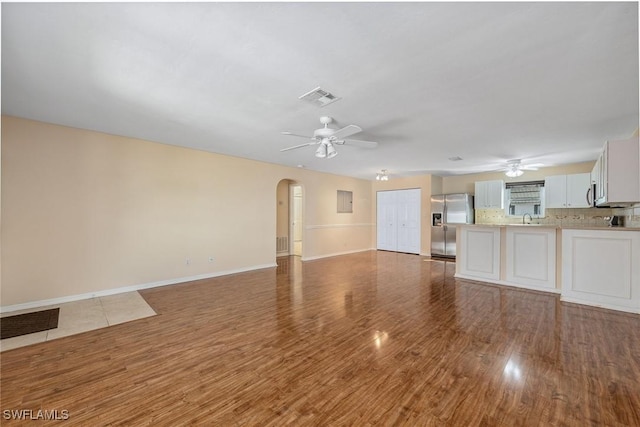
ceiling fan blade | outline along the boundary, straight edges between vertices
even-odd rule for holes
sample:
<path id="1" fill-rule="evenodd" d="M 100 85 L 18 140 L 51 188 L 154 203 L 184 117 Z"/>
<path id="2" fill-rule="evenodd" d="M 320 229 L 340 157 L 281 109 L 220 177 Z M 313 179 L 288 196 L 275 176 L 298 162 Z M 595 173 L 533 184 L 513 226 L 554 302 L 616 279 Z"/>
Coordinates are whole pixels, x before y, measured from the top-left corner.
<path id="1" fill-rule="evenodd" d="M 317 142 L 310 142 L 308 143 L 302 144 L 286 148 L 279 150 L 282 152 L 291 150 L 304 147 L 307 146 L 309 146 L 317 144 Z"/>
<path id="2" fill-rule="evenodd" d="M 376 148 L 379 144 L 376 142 L 361 140 L 346 139 L 344 140 L 336 141 L 332 141 L 336 144 L 341 145 L 346 145 L 344 144 L 365 148 Z"/>
<path id="3" fill-rule="evenodd" d="M 526 164 L 521 166 L 522 169 L 537 170 L 541 167 L 545 166 L 544 165 L 544 163 L 533 163 L 531 164 Z"/>
<path id="4" fill-rule="evenodd" d="M 342 139 L 351 135 L 361 132 L 362 130 L 359 126 L 353 125 L 349 125 L 347 126 L 342 128 L 336 131 L 331 135 L 332 139 Z"/>
<path id="5" fill-rule="evenodd" d="M 290 132 L 282 132 L 280 133 L 284 135 L 291 136 L 300 137 L 310 139 L 310 138 L 312 139 L 314 138 L 306 135 L 303 135 L 297 134 Z"/>

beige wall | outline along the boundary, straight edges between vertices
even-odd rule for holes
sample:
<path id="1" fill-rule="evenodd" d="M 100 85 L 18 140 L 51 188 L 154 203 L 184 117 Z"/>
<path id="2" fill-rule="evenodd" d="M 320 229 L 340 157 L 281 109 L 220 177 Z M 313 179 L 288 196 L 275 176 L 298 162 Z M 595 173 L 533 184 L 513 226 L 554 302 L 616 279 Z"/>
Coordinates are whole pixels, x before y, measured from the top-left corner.
<path id="1" fill-rule="evenodd" d="M 475 193 L 475 188 L 474 184 L 476 181 L 499 180 L 503 180 L 506 182 L 521 182 L 539 180 L 543 180 L 547 176 L 591 172 L 596 161 L 589 162 L 579 163 L 553 167 L 542 168 L 536 171 L 526 171 L 522 176 L 512 179 L 505 176 L 504 172 L 496 172 L 472 174 L 453 176 L 448 176 L 443 178 L 443 194 L 458 193 Z"/>
<path id="2" fill-rule="evenodd" d="M 283 179 L 292 179 L 303 185 L 305 222 L 303 256 L 309 259 L 371 248 L 373 224 L 371 209 L 371 182 L 242 159 L 145 141 L 2 116 L 2 262 L 1 303 L 2 307 L 101 292 L 126 287 L 212 275 L 274 265 L 276 250 L 277 185 Z M 354 191 L 354 214 L 336 214 L 336 193 L 338 189 Z"/>
<path id="3" fill-rule="evenodd" d="M 304 224 L 303 235 L 303 260 L 309 260 L 323 256 L 340 254 L 365 249 L 371 249 L 372 235 L 374 228 L 374 221 L 371 210 L 371 181 L 360 180 L 334 175 L 308 172 L 309 176 L 306 180 L 296 179 L 297 183 L 301 184 L 303 189 L 303 220 Z M 337 190 L 351 191 L 353 195 L 353 213 L 337 213 Z"/>
<path id="4" fill-rule="evenodd" d="M 431 177 L 431 193 L 432 195 L 443 194 L 443 177 L 439 176 L 433 175 Z"/>
<path id="5" fill-rule="evenodd" d="M 276 236 L 281 237 L 288 236 L 289 232 L 289 186 L 292 181 L 288 180 L 283 180 L 278 183 L 276 194 L 277 193 L 277 215 Z"/>

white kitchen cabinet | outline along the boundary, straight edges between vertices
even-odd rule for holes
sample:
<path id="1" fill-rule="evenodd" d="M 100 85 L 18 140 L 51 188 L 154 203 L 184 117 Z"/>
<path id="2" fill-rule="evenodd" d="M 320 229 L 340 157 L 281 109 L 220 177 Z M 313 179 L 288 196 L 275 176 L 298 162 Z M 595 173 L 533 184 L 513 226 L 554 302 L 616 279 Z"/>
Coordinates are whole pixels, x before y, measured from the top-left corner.
<path id="1" fill-rule="evenodd" d="M 567 207 L 574 208 L 587 208 L 592 206 L 589 199 L 590 195 L 591 183 L 590 173 L 581 173 L 579 174 L 575 174 L 567 175 L 567 179 L 566 183 L 567 187 Z"/>
<path id="2" fill-rule="evenodd" d="M 503 180 L 493 180 L 491 181 L 479 181 L 475 182 L 474 208 L 477 209 L 504 209 L 504 190 L 505 186 Z"/>
<path id="3" fill-rule="evenodd" d="M 592 170 L 591 175 L 592 193 L 590 193 L 590 199 L 592 204 L 595 204 L 598 199 L 604 196 L 600 182 L 602 174 L 602 155 L 596 161 Z"/>
<path id="4" fill-rule="evenodd" d="M 545 208 L 566 208 L 566 175 L 558 175 L 552 176 L 545 177 Z"/>
<path id="5" fill-rule="evenodd" d="M 606 142 L 596 165 L 598 169 L 595 174 L 596 198 L 596 205 L 601 207 L 608 206 L 626 206 L 640 202 L 640 144 L 638 136 L 627 140 L 613 141 Z"/>
<path id="6" fill-rule="evenodd" d="M 496 281 L 500 279 L 500 243 L 501 227 L 485 227 L 476 225 L 474 226 L 459 226 L 458 231 L 460 243 L 457 249 L 457 261 L 456 261 L 458 272 L 457 277 L 474 279 L 478 278 Z"/>
<path id="7" fill-rule="evenodd" d="M 636 313 L 640 313 L 640 263 L 637 258 L 640 251 L 640 231 L 563 229 L 562 234 L 562 281 L 561 300 Z"/>
<path id="8" fill-rule="evenodd" d="M 555 290 L 556 286 L 556 229 L 551 227 L 525 226 L 507 226 L 506 231 L 506 257 L 505 266 L 507 283 L 514 286 L 543 290 Z"/>
<path id="9" fill-rule="evenodd" d="M 591 184 L 591 173 L 580 173 L 582 174 L 560 175 L 545 177 L 545 208 L 587 208 L 591 206 L 589 201 Z"/>

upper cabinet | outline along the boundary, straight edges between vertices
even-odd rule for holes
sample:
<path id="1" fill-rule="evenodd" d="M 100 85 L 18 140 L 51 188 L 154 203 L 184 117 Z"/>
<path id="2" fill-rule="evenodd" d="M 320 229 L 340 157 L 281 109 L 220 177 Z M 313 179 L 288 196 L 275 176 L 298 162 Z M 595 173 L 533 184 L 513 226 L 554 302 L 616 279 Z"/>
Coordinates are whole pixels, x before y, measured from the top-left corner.
<path id="1" fill-rule="evenodd" d="M 640 202 L 640 143 L 637 136 L 627 140 L 611 141 L 606 142 L 602 152 L 592 172 L 592 179 L 595 185 L 595 205 L 602 207 L 626 206 Z"/>
<path id="2" fill-rule="evenodd" d="M 593 194 L 591 196 L 592 204 L 595 205 L 598 199 L 604 198 L 604 192 L 603 187 L 600 183 L 601 178 L 603 175 L 603 160 L 601 155 L 596 161 L 592 170 L 591 175 L 592 190 Z"/>
<path id="3" fill-rule="evenodd" d="M 475 192 L 474 199 L 475 209 L 504 209 L 504 190 L 505 186 L 503 180 L 494 180 L 490 181 L 479 181 L 475 182 Z"/>
<path id="4" fill-rule="evenodd" d="M 550 176 L 545 178 L 545 208 L 587 208 L 591 206 L 590 198 L 591 198 L 591 173 L 582 173 L 580 174 L 562 175 Z"/>

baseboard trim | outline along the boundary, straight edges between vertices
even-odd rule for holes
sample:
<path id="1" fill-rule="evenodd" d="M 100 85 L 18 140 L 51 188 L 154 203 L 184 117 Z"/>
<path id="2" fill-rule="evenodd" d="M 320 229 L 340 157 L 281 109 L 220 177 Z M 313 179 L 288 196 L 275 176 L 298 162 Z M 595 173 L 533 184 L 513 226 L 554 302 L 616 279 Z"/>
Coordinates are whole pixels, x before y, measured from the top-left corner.
<path id="1" fill-rule="evenodd" d="M 277 263 L 270 263 L 242 268 L 191 276 L 176 278 L 141 284 L 92 292 L 36 301 L 5 306 L 0 306 L 0 313 L 6 313 L 21 310 L 37 308 L 82 300 L 147 289 L 199 280 L 264 269 L 277 267 Z"/>
<path id="2" fill-rule="evenodd" d="M 561 296 L 559 301 L 570 303 L 590 306 L 599 308 L 619 311 L 637 314 L 640 314 L 640 308 L 636 308 L 618 305 L 612 304 L 607 304 L 597 303 L 587 300 Z"/>
<path id="3" fill-rule="evenodd" d="M 364 223 L 346 224 L 342 223 L 340 224 L 330 224 L 308 225 L 304 228 L 308 230 L 317 229 L 341 228 L 345 228 L 368 227 L 372 227 L 376 225 L 373 223 Z"/>
<path id="4" fill-rule="evenodd" d="M 482 282 L 515 288 L 537 291 L 556 294 L 560 294 L 562 290 L 555 288 L 550 288 L 538 287 L 530 285 L 515 284 L 510 282 L 499 280 L 488 279 L 469 276 L 462 274 L 456 273 L 453 277 L 478 282 Z"/>
<path id="5" fill-rule="evenodd" d="M 370 251 L 374 251 L 377 249 L 373 248 L 369 248 L 367 249 L 361 249 L 349 251 L 334 253 L 328 254 L 309 257 L 302 257 L 301 260 L 304 261 L 309 261 L 326 258 L 338 256 L 351 254 Z"/>

